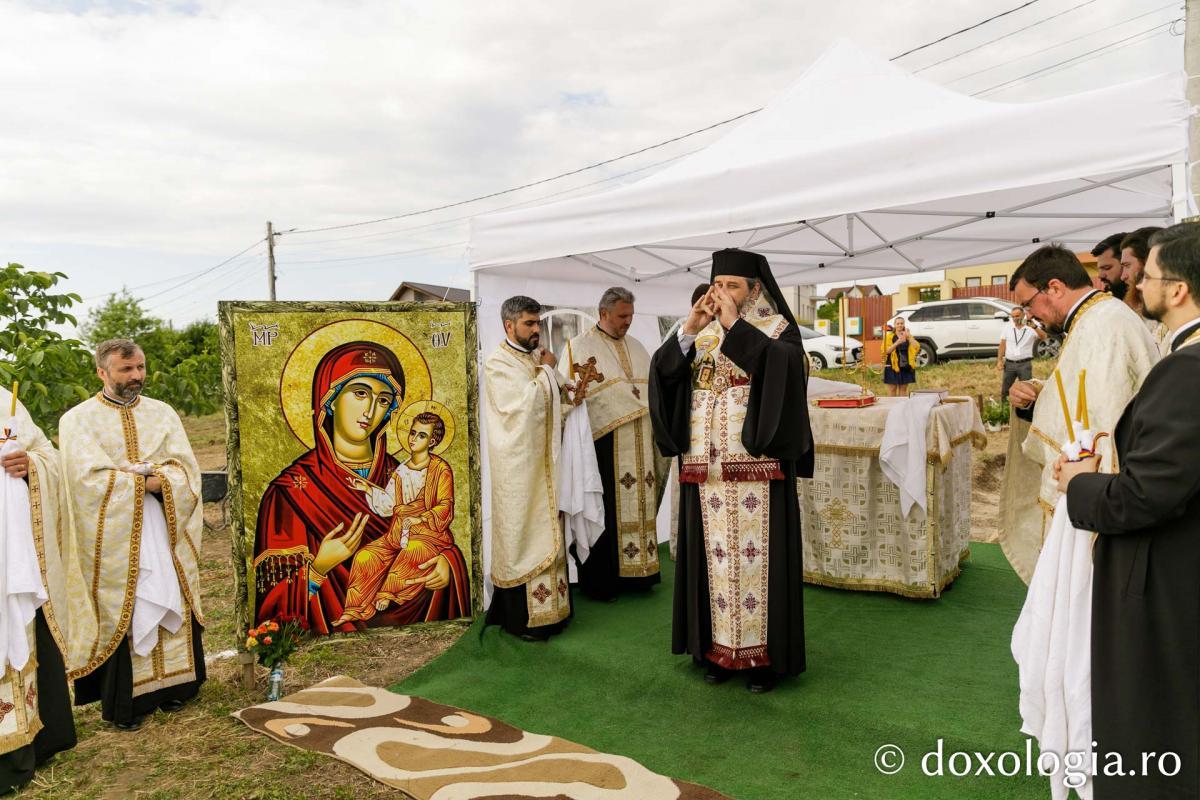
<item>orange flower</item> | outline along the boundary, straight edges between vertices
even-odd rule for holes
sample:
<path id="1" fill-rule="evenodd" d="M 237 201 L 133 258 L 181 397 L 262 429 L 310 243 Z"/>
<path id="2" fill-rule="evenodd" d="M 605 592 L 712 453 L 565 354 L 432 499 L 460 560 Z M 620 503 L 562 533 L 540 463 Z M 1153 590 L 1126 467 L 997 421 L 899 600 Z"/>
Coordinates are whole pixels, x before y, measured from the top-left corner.
<path id="1" fill-rule="evenodd" d="M 257 639 L 252 636 L 247 639 L 246 644 L 246 648 L 250 649 L 258 645 Z"/>
<path id="2" fill-rule="evenodd" d="M 269 636 L 265 636 L 262 641 L 264 645 L 268 645 L 272 644 L 272 638 Z"/>
<path id="3" fill-rule="evenodd" d="M 252 628 L 247 630 L 247 634 L 248 636 L 252 636 L 256 635 L 256 629 Z"/>
<path id="4" fill-rule="evenodd" d="M 267 633 L 268 631 L 267 625 L 265 624 L 260 625 L 257 630 L 256 635 L 261 636 Z"/>
<path id="5" fill-rule="evenodd" d="M 277 632 L 280 628 L 276 622 L 272 621 L 267 624 L 269 632 Z"/>

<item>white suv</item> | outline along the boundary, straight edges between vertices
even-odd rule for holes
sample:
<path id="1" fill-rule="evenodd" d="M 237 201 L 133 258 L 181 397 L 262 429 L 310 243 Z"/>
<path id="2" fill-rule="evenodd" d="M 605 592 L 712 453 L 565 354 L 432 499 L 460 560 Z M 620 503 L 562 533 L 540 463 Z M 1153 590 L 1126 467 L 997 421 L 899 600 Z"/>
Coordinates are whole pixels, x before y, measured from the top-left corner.
<path id="1" fill-rule="evenodd" d="M 935 363 L 940 359 L 956 357 L 993 357 L 997 355 L 1003 329 L 1015 304 L 1001 299 L 986 297 L 969 298 L 921 303 L 898 309 L 894 316 L 904 317 L 911 335 L 922 345 L 917 357 L 918 367 Z M 1035 352 L 1037 356 L 1056 356 L 1061 343 L 1057 337 L 1052 336 L 1044 341 L 1039 341 Z"/>
<path id="2" fill-rule="evenodd" d="M 812 371 L 837 366 L 852 366 L 862 359 L 862 342 L 852 338 L 846 338 L 844 351 L 841 337 L 823 334 L 801 325 L 799 329 L 803 339 L 803 343 Z"/>

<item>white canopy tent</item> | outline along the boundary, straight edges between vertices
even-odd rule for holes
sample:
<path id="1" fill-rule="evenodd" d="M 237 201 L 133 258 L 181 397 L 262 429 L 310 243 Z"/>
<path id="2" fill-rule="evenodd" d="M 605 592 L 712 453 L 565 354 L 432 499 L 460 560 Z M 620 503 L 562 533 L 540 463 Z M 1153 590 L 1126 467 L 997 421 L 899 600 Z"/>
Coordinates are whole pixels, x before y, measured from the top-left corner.
<path id="1" fill-rule="evenodd" d="M 1021 258 L 1042 242 L 1061 241 L 1075 249 L 1087 249 L 1109 233 L 1169 222 L 1195 212 L 1186 181 L 1188 109 L 1183 74 L 1159 76 L 1070 96 L 1029 103 L 1006 103 L 971 98 L 915 76 L 846 40 L 836 42 L 779 98 L 710 146 L 641 181 L 611 191 L 537 207 L 480 216 L 472 222 L 470 253 L 482 346 L 487 353 L 503 339 L 498 306 L 506 297 L 524 293 L 555 306 L 589 306 L 611 285 L 625 285 L 636 293 L 638 314 L 631 332 L 651 348 L 658 342 L 656 316 L 685 314 L 691 288 L 707 279 L 712 251 L 735 246 L 765 254 L 781 286 L 840 282 Z M 485 468 L 485 542 L 489 521 Z"/>

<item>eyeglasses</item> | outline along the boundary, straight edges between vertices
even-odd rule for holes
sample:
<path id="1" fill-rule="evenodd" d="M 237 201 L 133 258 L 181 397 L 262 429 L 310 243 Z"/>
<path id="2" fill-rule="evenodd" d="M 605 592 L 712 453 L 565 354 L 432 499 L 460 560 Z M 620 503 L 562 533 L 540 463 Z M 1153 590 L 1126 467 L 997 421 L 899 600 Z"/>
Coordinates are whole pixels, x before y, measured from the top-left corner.
<path id="1" fill-rule="evenodd" d="M 1044 289 L 1039 289 L 1023 303 L 1019 304 L 1019 307 L 1027 316 L 1031 311 L 1030 307 L 1035 298 L 1039 295 L 1044 293 Z"/>
<path id="2" fill-rule="evenodd" d="M 1150 276 L 1143 272 L 1143 273 L 1138 279 L 1135 285 L 1139 286 L 1148 281 L 1154 280 L 1164 282 L 1183 282 L 1183 279 L 1172 278 L 1160 276 Z"/>

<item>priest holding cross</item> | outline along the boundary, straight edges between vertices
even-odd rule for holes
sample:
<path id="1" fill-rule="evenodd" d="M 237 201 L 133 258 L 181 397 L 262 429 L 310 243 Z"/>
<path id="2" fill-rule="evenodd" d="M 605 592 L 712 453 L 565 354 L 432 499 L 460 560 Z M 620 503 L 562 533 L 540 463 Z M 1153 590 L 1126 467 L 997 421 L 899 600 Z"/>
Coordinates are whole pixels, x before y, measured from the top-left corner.
<path id="1" fill-rule="evenodd" d="M 568 342 L 566 363 L 558 365 L 561 373 L 582 385 L 597 381 L 576 395 L 577 402 L 584 393 L 604 496 L 604 530 L 583 561 L 578 552 L 580 589 L 591 599 L 613 601 L 620 593 L 647 589 L 660 581 L 656 527 L 655 523 L 659 482 L 646 394 L 650 357 L 643 345 L 628 334 L 634 315 L 634 294 L 620 286 L 606 289 L 599 302 L 599 323 Z"/>

